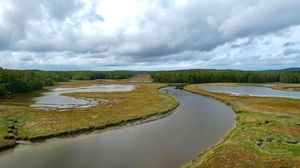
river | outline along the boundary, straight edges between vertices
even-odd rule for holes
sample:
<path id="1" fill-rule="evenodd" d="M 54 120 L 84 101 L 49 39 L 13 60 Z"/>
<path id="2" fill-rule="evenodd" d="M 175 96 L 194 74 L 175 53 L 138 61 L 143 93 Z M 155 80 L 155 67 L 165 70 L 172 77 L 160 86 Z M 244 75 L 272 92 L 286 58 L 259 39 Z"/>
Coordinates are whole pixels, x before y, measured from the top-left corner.
<path id="1" fill-rule="evenodd" d="M 232 108 L 221 102 L 215 99 L 176 89 L 172 87 L 161 88 L 161 91 L 176 97 L 181 105 L 171 114 L 164 118 L 149 122 L 136 125 L 127 126 L 109 130 L 80 135 L 80 136 L 64 138 L 53 138 L 46 141 L 29 145 L 20 145 L 13 149 L 0 153 L 0 168 L 102 168 L 171 168 L 181 167 L 197 157 L 201 152 L 218 143 L 235 127 L 236 121 L 236 116 Z"/>

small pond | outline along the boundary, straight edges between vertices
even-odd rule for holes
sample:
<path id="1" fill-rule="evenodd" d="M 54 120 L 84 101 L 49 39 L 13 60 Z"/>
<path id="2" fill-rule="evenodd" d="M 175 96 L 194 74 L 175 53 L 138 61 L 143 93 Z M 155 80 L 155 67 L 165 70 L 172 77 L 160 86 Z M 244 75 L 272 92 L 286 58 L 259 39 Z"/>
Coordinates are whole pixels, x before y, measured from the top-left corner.
<path id="1" fill-rule="evenodd" d="M 132 85 L 95 85 L 93 86 L 82 87 L 74 88 L 55 88 L 53 89 L 49 92 L 44 93 L 43 96 L 37 97 L 33 99 L 33 103 L 34 102 L 31 106 L 36 108 L 47 109 L 60 109 L 60 110 L 72 108 L 82 108 L 89 107 L 95 105 L 100 101 L 106 101 L 104 100 L 99 100 L 83 98 L 75 98 L 67 96 L 65 96 L 61 95 L 65 93 L 82 92 L 127 92 L 131 91 L 136 87 Z"/>
<path id="2" fill-rule="evenodd" d="M 267 87 L 247 86 L 205 86 L 201 86 L 199 87 L 208 91 L 213 92 L 229 93 L 235 95 L 246 95 L 253 96 L 272 97 L 276 97 L 291 98 L 300 99 L 300 92 L 295 92 L 287 91 L 277 90 Z"/>

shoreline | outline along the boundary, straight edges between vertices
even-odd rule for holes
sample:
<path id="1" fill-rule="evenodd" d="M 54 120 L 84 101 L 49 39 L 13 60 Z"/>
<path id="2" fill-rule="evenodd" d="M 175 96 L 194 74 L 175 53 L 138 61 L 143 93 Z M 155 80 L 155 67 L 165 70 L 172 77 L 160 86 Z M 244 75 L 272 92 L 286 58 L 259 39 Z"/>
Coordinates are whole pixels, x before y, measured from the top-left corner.
<path id="1" fill-rule="evenodd" d="M 239 114 L 238 116 L 239 111 L 236 107 L 230 104 L 231 103 L 224 100 L 213 95 L 210 95 L 206 93 L 202 92 L 198 92 L 186 89 L 186 87 L 183 87 L 183 91 L 184 90 L 188 92 L 200 95 L 207 97 L 209 97 L 222 102 L 231 107 L 235 114 L 236 115 L 235 120 L 236 122 L 234 126 L 231 131 L 229 131 L 227 135 L 221 139 L 220 140 L 220 141 L 205 150 L 201 152 L 200 153 L 197 158 L 192 159 L 190 162 L 183 166 L 183 168 L 189 168 L 194 164 L 198 162 L 196 161 L 199 161 L 203 155 L 209 153 L 213 152 L 213 150 L 217 148 L 227 141 L 233 134 L 238 128 L 240 124 L 240 119 Z M 201 160 L 203 161 L 199 162 L 201 166 L 201 163 L 205 160 Z"/>
<path id="2" fill-rule="evenodd" d="M 16 142 L 17 141 L 10 141 L 6 142 L 3 146 L 3 143 L 0 147 L 0 153 L 10 149 L 12 149 L 18 145 Z"/>
<path id="3" fill-rule="evenodd" d="M 124 120 L 120 122 L 115 123 L 111 123 L 97 127 L 91 127 L 78 129 L 65 132 L 61 132 L 61 133 L 39 136 L 27 139 L 19 139 L 22 140 L 29 141 L 33 143 L 38 142 L 42 142 L 52 138 L 62 138 L 66 137 L 66 138 L 74 136 L 79 136 L 85 134 L 93 133 L 95 131 L 103 131 L 116 128 L 116 129 L 125 127 L 129 126 L 133 126 L 150 122 L 161 119 L 167 117 L 172 114 L 179 105 L 179 104 L 174 108 L 172 108 L 172 109 L 162 113 L 149 115 L 136 118 L 132 119 Z"/>

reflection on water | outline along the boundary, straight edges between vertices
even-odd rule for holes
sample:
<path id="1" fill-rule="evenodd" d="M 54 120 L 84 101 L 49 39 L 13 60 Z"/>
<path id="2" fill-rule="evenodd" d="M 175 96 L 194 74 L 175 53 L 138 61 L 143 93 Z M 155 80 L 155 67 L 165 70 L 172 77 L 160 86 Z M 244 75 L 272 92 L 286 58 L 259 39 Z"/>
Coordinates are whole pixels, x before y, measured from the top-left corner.
<path id="1" fill-rule="evenodd" d="M 266 87 L 247 86 L 239 86 L 235 87 L 223 86 L 201 86 L 199 87 L 208 91 L 214 92 L 218 92 L 227 93 L 238 95 L 260 96 L 271 97 L 278 97 L 293 98 L 300 99 L 300 92 L 294 92 L 286 91 L 276 90 Z"/>
<path id="2" fill-rule="evenodd" d="M 83 87 L 75 88 L 57 88 L 53 89 L 49 92 L 45 93 L 43 96 L 39 97 L 33 99 L 34 103 L 34 104 L 30 105 L 33 107 L 47 109 L 56 108 L 60 109 L 77 108 L 83 108 L 92 106 L 97 104 L 99 100 L 90 99 L 82 98 L 80 99 L 61 95 L 65 93 L 80 92 L 126 92 L 134 90 L 134 86 L 130 85 L 96 85 L 94 86 Z"/>
<path id="3" fill-rule="evenodd" d="M 38 144 L 33 145 L 21 146 L 6 152 L 0 159 L 0 168 L 52 168 L 57 167 L 62 168 L 124 168 L 179 168 L 198 156 L 200 152 L 219 142 L 235 125 L 235 115 L 232 108 L 217 100 L 207 97 L 198 95 L 168 87 L 161 90 L 176 97 L 181 105 L 170 115 L 164 118 L 151 122 L 129 127 L 125 127 L 100 133 L 96 133 L 77 137 L 63 139 L 59 138 Z"/>

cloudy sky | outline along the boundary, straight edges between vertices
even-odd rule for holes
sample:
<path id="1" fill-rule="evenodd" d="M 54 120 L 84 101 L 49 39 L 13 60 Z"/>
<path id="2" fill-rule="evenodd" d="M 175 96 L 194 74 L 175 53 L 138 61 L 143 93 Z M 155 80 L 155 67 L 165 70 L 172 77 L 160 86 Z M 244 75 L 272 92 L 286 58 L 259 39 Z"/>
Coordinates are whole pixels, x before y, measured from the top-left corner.
<path id="1" fill-rule="evenodd" d="M 6 68 L 22 69 L 73 70 L 159 70 L 203 68 L 259 70 L 264 69 L 273 69 L 300 66 L 300 0 L 294 0 L 148 0 L 0 0 L 0 66 Z"/>

